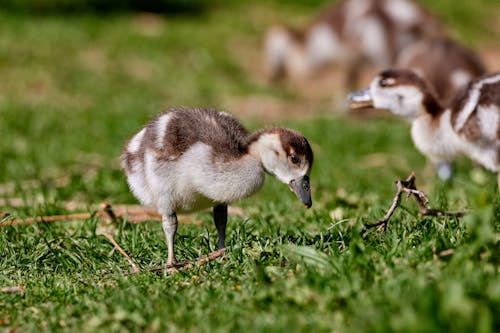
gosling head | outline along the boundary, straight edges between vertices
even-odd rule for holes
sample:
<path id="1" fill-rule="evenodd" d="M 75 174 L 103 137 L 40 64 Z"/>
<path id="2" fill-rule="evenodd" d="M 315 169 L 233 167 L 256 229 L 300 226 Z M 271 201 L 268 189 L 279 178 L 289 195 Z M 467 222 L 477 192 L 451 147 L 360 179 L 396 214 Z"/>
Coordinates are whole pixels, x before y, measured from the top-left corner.
<path id="1" fill-rule="evenodd" d="M 437 100 L 434 93 L 428 84 L 420 77 L 411 70 L 403 69 L 390 69 L 382 72 L 374 78 L 368 88 L 355 92 L 350 93 L 348 97 L 351 109 L 356 109 L 372 107 L 379 109 L 386 109 L 397 115 L 413 119 L 424 113 L 437 113 L 442 109 Z"/>
<path id="2" fill-rule="evenodd" d="M 265 170 L 282 182 L 289 185 L 288 186 L 304 204 L 309 209 L 312 205 L 309 177 L 313 161 L 313 152 L 306 138 L 298 132 L 292 130 L 280 128 L 264 130 L 256 133 L 250 139 L 249 150 L 250 154 L 260 160 Z"/>

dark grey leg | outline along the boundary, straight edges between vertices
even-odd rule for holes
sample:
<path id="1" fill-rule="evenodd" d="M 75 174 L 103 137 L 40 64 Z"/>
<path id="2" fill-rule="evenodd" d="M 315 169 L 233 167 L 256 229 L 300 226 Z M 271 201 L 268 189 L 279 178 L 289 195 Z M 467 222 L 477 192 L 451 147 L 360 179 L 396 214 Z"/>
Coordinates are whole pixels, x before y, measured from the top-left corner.
<path id="1" fill-rule="evenodd" d="M 220 249 L 224 248 L 225 242 L 225 236 L 227 220 L 227 205 L 219 205 L 214 207 L 213 211 L 213 215 L 214 221 L 218 234 L 218 249 Z"/>
<path id="2" fill-rule="evenodd" d="M 176 213 L 171 213 L 173 214 L 163 215 L 162 223 L 163 229 L 165 233 L 167 241 L 168 249 L 168 256 L 167 265 L 169 266 L 173 265 L 177 263 L 174 252 L 174 240 L 177 228 L 178 223 Z"/>

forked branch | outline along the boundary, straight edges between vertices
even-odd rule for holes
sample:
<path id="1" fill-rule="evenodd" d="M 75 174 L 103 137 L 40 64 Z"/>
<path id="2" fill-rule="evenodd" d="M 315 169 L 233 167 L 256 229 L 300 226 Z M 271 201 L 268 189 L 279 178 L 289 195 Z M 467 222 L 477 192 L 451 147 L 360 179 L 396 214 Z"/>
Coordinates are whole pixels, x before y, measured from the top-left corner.
<path id="1" fill-rule="evenodd" d="M 371 228 L 377 227 L 377 232 L 386 231 L 389 220 L 400 203 L 403 193 L 406 193 L 407 197 L 413 197 L 419 208 L 419 216 L 448 216 L 461 217 L 467 213 L 467 210 L 457 211 L 445 211 L 429 208 L 429 200 L 425 192 L 418 190 L 415 184 L 415 174 L 413 171 L 406 180 L 397 180 L 396 182 L 397 191 L 394 197 L 391 205 L 384 217 L 376 222 L 371 224 L 365 224 L 365 225 L 361 233 L 362 235 Z"/>

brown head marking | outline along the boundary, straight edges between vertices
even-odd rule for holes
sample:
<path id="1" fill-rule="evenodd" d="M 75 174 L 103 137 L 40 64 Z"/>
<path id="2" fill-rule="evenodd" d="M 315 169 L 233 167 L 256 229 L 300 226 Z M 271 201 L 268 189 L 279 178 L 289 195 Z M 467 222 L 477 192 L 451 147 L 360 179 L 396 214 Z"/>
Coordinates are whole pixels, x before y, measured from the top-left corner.
<path id="1" fill-rule="evenodd" d="M 424 98 L 422 103 L 429 114 L 436 116 L 442 113 L 444 109 L 441 105 L 436 97 L 436 94 L 433 88 L 423 79 L 411 70 L 403 69 L 390 69 L 384 71 L 379 74 L 380 79 L 379 84 L 383 87 L 387 87 L 401 85 L 414 86 L 423 93 Z"/>
<path id="2" fill-rule="evenodd" d="M 313 160 L 313 153 L 310 145 L 307 140 L 303 135 L 296 131 L 288 129 L 279 128 L 275 132 L 279 135 L 282 146 L 287 155 L 288 158 L 291 158 L 292 162 L 295 157 L 291 155 L 304 156 L 310 167 L 312 166 Z"/>

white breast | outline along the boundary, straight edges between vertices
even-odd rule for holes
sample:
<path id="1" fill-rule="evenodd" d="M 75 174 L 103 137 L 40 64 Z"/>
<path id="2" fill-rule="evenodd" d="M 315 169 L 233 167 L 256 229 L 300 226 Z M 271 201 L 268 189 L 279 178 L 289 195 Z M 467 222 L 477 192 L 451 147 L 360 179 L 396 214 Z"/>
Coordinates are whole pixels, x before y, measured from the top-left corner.
<path id="1" fill-rule="evenodd" d="M 461 141 L 451 126 L 450 117 L 450 111 L 446 111 L 440 118 L 438 124 L 434 124 L 430 115 L 424 115 L 419 117 L 413 121 L 411 133 L 412 134 L 412 138 L 416 147 L 434 163 L 438 163 L 452 160 L 455 156 L 461 152 Z"/>
<path id="2" fill-rule="evenodd" d="M 188 212 L 210 207 L 217 203 L 230 203 L 253 194 L 262 186 L 264 179 L 264 172 L 260 163 L 251 156 L 245 156 L 240 159 L 223 162 L 213 157 L 211 147 L 202 143 L 197 143 L 185 152 L 180 158 L 173 161 L 158 161 L 153 151 L 147 151 L 144 162 L 146 181 L 154 196 L 154 206 L 166 211 Z"/>
<path id="3" fill-rule="evenodd" d="M 439 127 L 432 126 L 429 115 L 419 117 L 413 122 L 412 129 L 412 138 L 417 148 L 435 164 L 442 162 L 451 161 L 457 155 L 465 155 L 490 170 L 496 172 L 500 171 L 499 155 L 500 147 L 498 140 L 495 142 L 497 128 L 498 124 L 499 113 L 493 105 L 490 109 L 486 108 L 479 108 L 479 125 L 484 138 L 489 137 L 493 139 L 487 142 L 471 141 L 455 132 L 451 125 L 450 118 L 451 111 L 447 111 L 441 116 L 440 120 Z"/>

